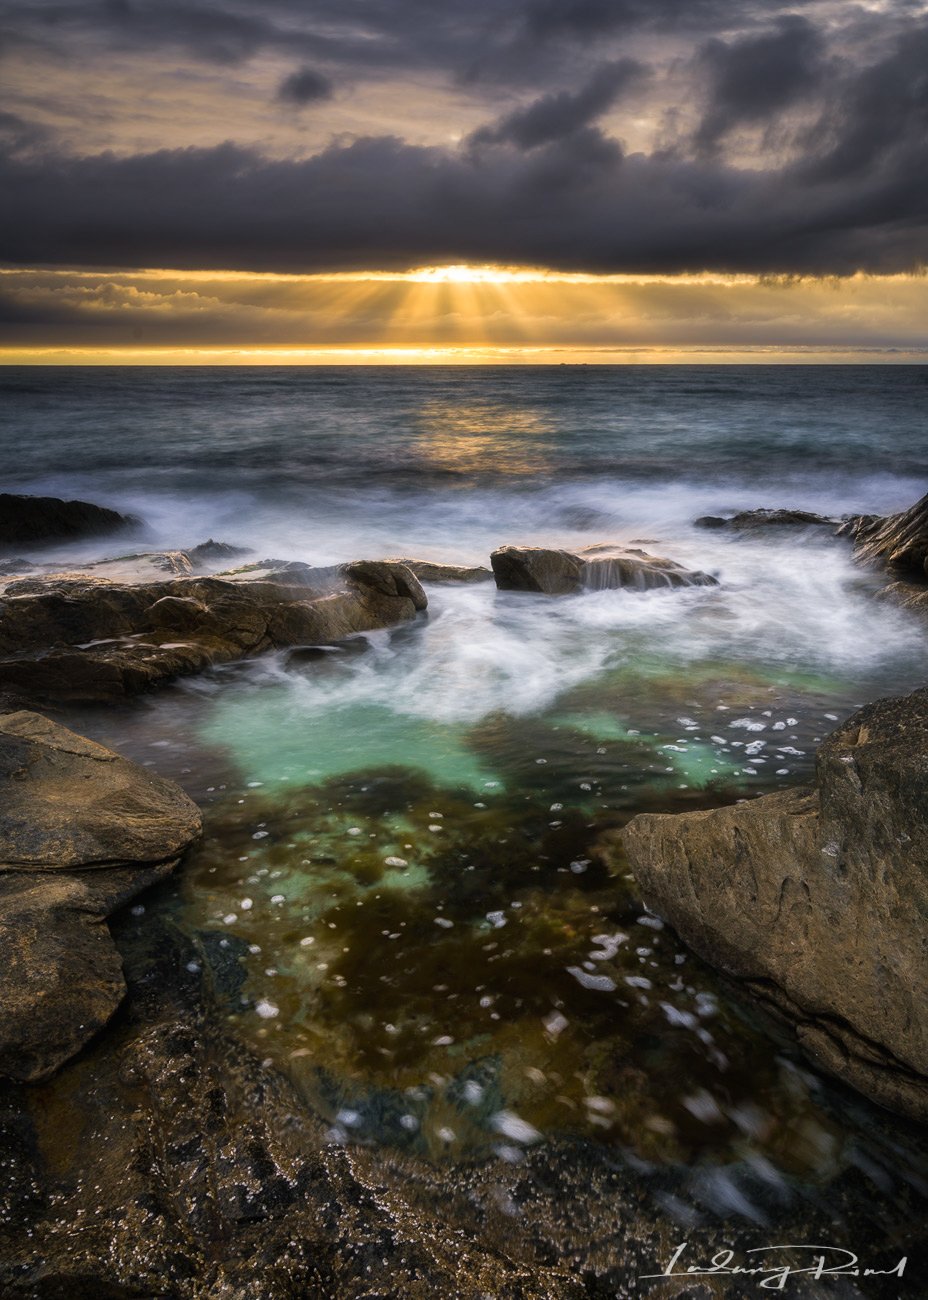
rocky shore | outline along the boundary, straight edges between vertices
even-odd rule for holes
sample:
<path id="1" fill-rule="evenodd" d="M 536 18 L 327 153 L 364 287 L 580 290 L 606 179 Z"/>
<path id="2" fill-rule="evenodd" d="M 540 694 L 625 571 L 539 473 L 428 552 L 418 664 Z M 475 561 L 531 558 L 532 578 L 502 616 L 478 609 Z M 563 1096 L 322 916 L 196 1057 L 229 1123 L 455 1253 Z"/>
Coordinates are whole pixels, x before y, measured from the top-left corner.
<path id="1" fill-rule="evenodd" d="M 0 493 L 0 549 L 16 546 L 43 545 L 134 530 L 140 527 L 140 520 L 104 507 L 83 501 Z"/>
<path id="2" fill-rule="evenodd" d="M 0 1075 L 31 1081 L 47 1076 L 78 1051 L 110 1018 L 126 993 L 119 956 L 106 924 L 106 917 L 174 870 L 201 828 L 200 812 L 180 789 L 38 714 L 24 711 L 0 715 L 0 946 L 5 957 L 0 974 Z"/>
<path id="3" fill-rule="evenodd" d="M 645 900 L 702 957 L 725 972 L 792 1026 L 799 1044 L 817 1064 L 884 1105 L 923 1121 L 928 1120 L 928 823 L 928 689 L 902 699 L 881 700 L 863 709 L 827 738 L 818 753 L 815 786 L 776 793 L 730 807 L 688 814 L 637 816 L 624 831 L 624 848 Z"/>
<path id="4" fill-rule="evenodd" d="M 770 1225 L 795 1240 L 826 1240 L 838 1219 L 849 1233 L 868 1194 L 865 1168 L 835 1178 L 828 1195 L 786 1207 L 774 1186 L 749 1161 L 726 1172 L 728 1204 L 703 1192 L 705 1171 L 633 1160 L 568 1134 L 527 1142 L 515 1157 L 441 1166 L 413 1153 L 345 1144 L 288 1076 L 249 1050 L 229 1026 L 244 978 L 235 941 L 212 931 L 187 934 L 167 916 L 135 916 L 125 905 L 175 872 L 202 829 L 200 810 L 178 787 L 38 713 L 62 701 L 111 702 L 222 664 L 285 648 L 306 656 L 369 631 L 412 623 L 429 608 L 423 584 L 496 582 L 497 589 L 567 597 L 597 589 L 675 590 L 719 585 L 716 576 L 618 542 L 573 551 L 502 545 L 484 567 L 398 557 L 322 567 L 283 561 L 244 562 L 237 548 L 212 541 L 186 550 L 137 553 L 75 566 L 18 557 L 0 583 L 0 693 L 30 705 L 0 713 L 0 948 L 0 1130 L 8 1154 L 0 1162 L 0 1294 L 21 1300 L 253 1300 L 393 1296 L 580 1300 L 641 1294 L 638 1276 L 658 1270 L 685 1235 L 696 1253 L 712 1254 L 727 1213 L 748 1200 L 761 1208 L 742 1241 L 763 1246 Z M 823 741 L 814 784 L 700 812 L 640 814 L 602 849 L 615 872 L 631 870 L 648 906 L 794 1041 L 816 1066 L 909 1121 L 928 1122 L 928 690 L 867 705 Z M 928 608 L 928 497 L 898 516 L 840 521 L 799 511 L 759 511 L 697 523 L 759 542 L 767 530 L 798 529 L 851 542 L 862 565 L 886 576 L 891 597 Z M 87 505 L 34 499 L 10 508 L 0 539 L 9 552 L 137 522 Z M 686 1279 L 660 1283 L 662 1296 L 709 1295 Z M 865 1294 L 894 1295 L 888 1279 Z"/>
<path id="5" fill-rule="evenodd" d="M 328 568 L 269 561 L 209 577 L 185 576 L 152 582 L 147 577 L 153 563 L 182 553 L 163 557 L 131 557 L 142 581 L 126 581 L 93 573 L 27 577 L 6 582 L 0 619 L 0 685 L 40 698 L 103 699 L 138 693 L 175 678 L 273 649 L 339 641 L 351 635 L 408 621 L 427 606 L 427 597 L 415 576 L 403 565 L 380 562 L 361 562 Z"/>

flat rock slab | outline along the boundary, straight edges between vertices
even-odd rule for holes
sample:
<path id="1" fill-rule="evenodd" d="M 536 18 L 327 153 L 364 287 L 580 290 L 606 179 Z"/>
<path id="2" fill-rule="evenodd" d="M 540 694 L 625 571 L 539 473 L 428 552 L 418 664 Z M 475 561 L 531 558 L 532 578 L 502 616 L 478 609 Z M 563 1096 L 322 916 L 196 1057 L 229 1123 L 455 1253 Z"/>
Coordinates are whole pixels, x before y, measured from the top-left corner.
<path id="1" fill-rule="evenodd" d="M 623 832 L 627 856 L 647 904 L 663 916 L 698 954 L 742 983 L 793 1026 L 798 1041 L 815 1062 L 880 1103 L 923 1121 L 928 1118 L 928 689 L 904 698 L 881 700 L 861 710 L 827 738 L 818 753 L 815 788 L 776 793 L 727 808 L 675 815 L 639 815 Z"/>
<path id="2" fill-rule="evenodd" d="M 103 699 L 142 692 L 174 678 L 273 649 L 332 642 L 413 619 L 429 602 L 419 582 L 405 566 L 378 561 L 363 561 L 320 569 L 296 563 L 265 561 L 211 577 L 185 576 L 145 582 L 118 582 L 101 576 L 31 577 L 8 583 L 0 605 L 0 687 L 29 692 L 40 698 Z"/>
<path id="3" fill-rule="evenodd" d="M 29 1081 L 46 1076 L 77 1052 L 109 1019 L 125 993 L 121 962 L 104 918 L 139 892 L 170 872 L 201 830 L 200 810 L 178 787 L 40 715 L 23 711 L 0 715 L 0 997 L 0 1074 Z"/>
<path id="4" fill-rule="evenodd" d="M 623 588 L 642 590 L 717 585 L 717 580 L 705 572 L 688 570 L 672 560 L 652 555 L 642 550 L 599 543 L 576 552 L 564 550 L 506 545 L 492 553 L 491 562 L 498 589 L 530 591 L 553 595 L 577 594 L 584 591 Z"/>
<path id="5" fill-rule="evenodd" d="M 404 557 L 390 557 L 384 563 L 405 565 L 421 582 L 448 584 L 454 583 L 469 584 L 493 580 L 493 571 L 485 566 L 470 566 Z"/>
<path id="6" fill-rule="evenodd" d="M 21 559 L 0 562 L 0 591 L 25 578 L 46 582 L 75 581 L 105 581 L 133 585 L 162 581 L 167 577 L 179 577 L 222 570 L 231 560 L 249 554 L 244 549 L 211 540 L 191 548 L 151 552 L 130 553 L 81 564 L 57 563 L 53 560 L 39 564 Z"/>

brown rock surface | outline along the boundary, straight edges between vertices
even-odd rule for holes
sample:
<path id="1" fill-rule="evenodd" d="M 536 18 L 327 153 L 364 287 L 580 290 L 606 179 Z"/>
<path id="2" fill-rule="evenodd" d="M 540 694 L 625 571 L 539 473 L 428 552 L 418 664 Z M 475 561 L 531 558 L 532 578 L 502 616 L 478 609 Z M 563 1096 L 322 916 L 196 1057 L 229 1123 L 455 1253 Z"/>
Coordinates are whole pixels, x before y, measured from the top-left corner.
<path id="1" fill-rule="evenodd" d="M 492 570 L 484 566 L 469 566 L 418 559 L 391 557 L 384 563 L 405 565 L 420 581 L 436 583 L 461 583 L 468 584 L 493 580 Z"/>
<path id="2" fill-rule="evenodd" d="M 44 1077 L 77 1052 L 111 1016 L 125 993 L 121 962 L 105 921 L 105 916 L 173 869 L 184 850 L 199 834 L 201 821 L 198 809 L 175 784 L 159 779 L 108 750 L 34 713 L 23 711 L 0 715 L 0 986 L 0 1073 L 23 1080 Z"/>
<path id="3" fill-rule="evenodd" d="M 121 930 L 130 994 L 121 1023 L 47 1085 L 0 1091 L 0 1132 L 13 1159 L 0 1165 L 0 1293 L 8 1300 L 348 1300 L 597 1300 L 628 1300 L 643 1294 L 642 1275 L 659 1272 L 684 1238 L 694 1260 L 705 1261 L 734 1234 L 740 1247 L 787 1241 L 872 1242 L 873 1223 L 857 1221 L 845 1178 L 794 1202 L 764 1191 L 770 1176 L 745 1161 L 721 1169 L 654 1167 L 624 1160 L 621 1149 L 560 1135 L 526 1146 L 516 1159 L 430 1160 L 412 1136 L 401 1146 L 344 1142 L 301 1086 L 242 1045 L 228 1015 L 241 1009 L 241 971 L 226 937 L 205 931 L 189 938 L 158 917 L 128 918 Z M 690 1207 L 713 1203 L 713 1175 L 770 1215 L 750 1225 L 732 1213 L 725 1224 Z M 408 1113 L 409 1094 L 376 1089 L 363 1102 L 385 1120 Z M 654 1295 L 694 1300 L 708 1294 L 685 1275 L 658 1282 Z M 909 1255 L 924 1241 L 922 1204 L 913 1194 L 905 1208 Z M 866 1300 L 891 1300 L 898 1292 L 867 1278 Z M 449 1121 L 471 1105 L 461 1097 L 449 1103 Z M 856 1287 L 841 1297 L 864 1300 Z M 317 1067 L 324 1073 L 325 1044 Z"/>
<path id="4" fill-rule="evenodd" d="M 643 550 L 600 544 L 585 548 L 578 552 L 535 547 L 505 546 L 492 553 L 491 562 L 499 590 L 522 590 L 554 595 L 574 594 L 582 591 L 624 587 L 640 590 L 693 586 L 715 586 L 718 581 L 706 573 L 688 570 L 674 561 L 651 555 Z"/>
<path id="5" fill-rule="evenodd" d="M 735 978 L 793 1025 L 799 1044 L 823 1067 L 884 1105 L 923 1120 L 928 1119 L 928 689 L 905 698 L 881 700 L 861 710 L 825 740 L 818 754 L 815 787 L 774 794 L 717 810 L 676 815 L 640 815 L 624 831 L 625 849 L 644 898 L 698 954 Z"/>
<path id="6" fill-rule="evenodd" d="M 0 686 L 29 691 L 41 697 L 101 699 L 140 692 L 172 678 L 276 648 L 328 642 L 409 620 L 428 603 L 419 581 L 402 565 L 370 560 L 318 570 L 302 564 L 269 561 L 213 577 L 182 577 L 156 582 L 126 583 L 80 575 L 61 578 L 27 578 L 8 584 L 0 605 Z"/>
<path id="7" fill-rule="evenodd" d="M 924 583 L 928 578 L 928 494 L 909 509 L 886 517 L 858 516 L 848 520 L 842 531 L 853 538 L 857 555 L 862 561 L 885 565 L 895 576 Z"/>

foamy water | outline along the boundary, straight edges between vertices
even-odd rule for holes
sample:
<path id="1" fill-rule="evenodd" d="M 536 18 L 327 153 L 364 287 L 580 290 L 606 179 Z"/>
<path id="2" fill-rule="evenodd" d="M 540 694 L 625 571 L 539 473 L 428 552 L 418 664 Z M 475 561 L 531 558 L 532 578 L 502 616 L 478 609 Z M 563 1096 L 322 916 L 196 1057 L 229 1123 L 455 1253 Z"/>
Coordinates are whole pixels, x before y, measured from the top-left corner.
<path id="1" fill-rule="evenodd" d="M 924 369 L 558 368 L 544 371 L 7 372 L 6 488 L 86 497 L 139 515 L 145 526 L 118 548 L 177 547 L 215 538 L 273 557 L 321 563 L 395 555 L 480 564 L 506 542 L 576 547 L 604 541 L 635 545 L 715 575 L 719 586 L 648 592 L 602 591 L 555 599 L 479 586 L 429 586 L 427 615 L 308 660 L 281 652 L 189 680 L 120 712 L 74 713 L 74 724 L 184 783 L 206 810 L 207 838 L 159 901 L 194 935 L 219 934 L 242 961 L 247 983 L 231 1018 L 244 1037 L 291 1075 L 329 1118 L 336 1141 L 378 1141 L 452 1159 L 489 1150 L 508 1160 L 547 1132 L 575 1131 L 657 1162 L 694 1162 L 694 1200 L 756 1220 L 759 1211 L 732 1168 L 760 1169 L 788 1200 L 794 1173 L 818 1186 L 847 1165 L 867 1123 L 838 1116 L 828 1086 L 769 1041 L 728 991 L 643 909 L 630 876 L 606 871 L 597 842 L 639 810 L 697 808 L 808 781 L 820 739 L 860 703 L 923 682 L 924 623 L 880 599 L 843 541 L 783 532 L 745 539 L 693 526 L 699 515 L 782 505 L 830 514 L 901 509 L 923 494 L 928 477 Z M 97 559 L 114 548 L 94 541 L 55 554 Z"/>

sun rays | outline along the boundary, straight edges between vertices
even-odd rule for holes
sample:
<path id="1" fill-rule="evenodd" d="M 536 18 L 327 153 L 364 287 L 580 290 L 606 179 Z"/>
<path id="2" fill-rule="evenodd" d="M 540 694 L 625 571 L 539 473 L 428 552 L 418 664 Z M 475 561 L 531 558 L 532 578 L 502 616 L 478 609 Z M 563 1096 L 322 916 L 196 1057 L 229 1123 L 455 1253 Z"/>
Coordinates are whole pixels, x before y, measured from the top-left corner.
<path id="1" fill-rule="evenodd" d="M 548 271 L 542 268 L 453 264 L 402 271 L 357 271 L 307 275 L 153 269 L 134 271 L 0 268 L 0 296 L 6 304 L 6 325 L 0 323 L 0 363 L 252 364 L 485 364 L 583 362 L 926 360 L 924 321 L 928 303 L 928 279 L 922 276 L 775 279 L 746 276 L 598 276 Z"/>

